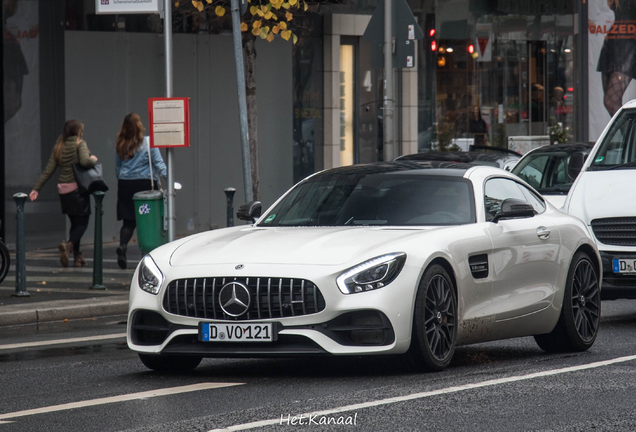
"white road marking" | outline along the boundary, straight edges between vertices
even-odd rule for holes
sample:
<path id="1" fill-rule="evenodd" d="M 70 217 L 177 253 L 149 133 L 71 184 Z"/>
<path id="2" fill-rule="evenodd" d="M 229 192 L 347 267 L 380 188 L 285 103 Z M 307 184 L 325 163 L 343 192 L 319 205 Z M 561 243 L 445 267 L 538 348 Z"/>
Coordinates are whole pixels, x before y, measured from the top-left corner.
<path id="1" fill-rule="evenodd" d="M 524 375 L 520 375 L 457 386 L 450 387 L 437 390 L 384 399 L 339 407 L 327 410 L 301 414 L 307 422 L 310 416 L 317 418 L 324 416 L 331 416 L 335 414 L 407 401 L 480 388 L 550 376 L 596 368 L 629 361 L 636 360 L 636 355 L 632 355 L 613 359 L 576 366 L 559 369 L 550 370 Z M 209 432 L 234 431 L 238 431 L 267 426 L 281 424 L 281 418 L 275 419 L 265 420 L 231 426 L 224 428 L 210 430 Z"/>
<path id="2" fill-rule="evenodd" d="M 127 334 L 125 333 L 117 333 L 119 334 L 114 334 L 93 336 L 76 338 L 62 339 L 51 340 L 31 342 L 19 343 L 12 344 L 0 345 L 0 351 L 4 350 L 20 348 L 44 346 L 62 344 L 81 342 L 85 342 L 105 340 L 111 339 L 126 338 Z"/>
<path id="3" fill-rule="evenodd" d="M 172 395 L 189 392 L 241 385 L 245 383 L 200 383 L 191 385 L 153 390 L 103 398 L 63 404 L 21 411 L 10 413 L 0 414 L 0 420 L 8 419 L 33 415 L 86 407 L 133 400 L 144 399 L 161 396 Z"/>

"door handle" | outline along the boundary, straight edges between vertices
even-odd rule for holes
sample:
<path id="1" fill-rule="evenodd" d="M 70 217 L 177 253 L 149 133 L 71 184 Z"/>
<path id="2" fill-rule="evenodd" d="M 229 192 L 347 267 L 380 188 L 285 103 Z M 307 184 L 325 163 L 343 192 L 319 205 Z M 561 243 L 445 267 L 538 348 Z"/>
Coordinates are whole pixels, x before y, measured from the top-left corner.
<path id="1" fill-rule="evenodd" d="M 551 232 L 548 228 L 544 227 L 538 227 L 536 232 L 538 237 L 541 239 L 545 239 L 544 240 L 549 238 Z"/>

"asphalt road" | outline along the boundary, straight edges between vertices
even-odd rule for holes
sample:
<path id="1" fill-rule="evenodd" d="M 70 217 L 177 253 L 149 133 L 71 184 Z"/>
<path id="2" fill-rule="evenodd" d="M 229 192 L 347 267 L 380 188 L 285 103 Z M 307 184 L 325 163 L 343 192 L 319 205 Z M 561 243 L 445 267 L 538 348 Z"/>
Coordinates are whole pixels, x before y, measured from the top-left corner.
<path id="1" fill-rule="evenodd" d="M 603 303 L 603 320 L 598 338 L 592 349 L 585 353 L 550 355 L 543 353 L 530 337 L 458 348 L 452 366 L 442 373 L 414 374 L 405 369 L 396 358 L 381 357 L 205 360 L 193 373 L 174 375 L 149 372 L 125 345 L 125 316 L 42 325 L 0 328 L 0 431 L 204 431 L 232 427 L 236 430 L 489 431 L 636 431 L 636 301 L 619 300 Z"/>

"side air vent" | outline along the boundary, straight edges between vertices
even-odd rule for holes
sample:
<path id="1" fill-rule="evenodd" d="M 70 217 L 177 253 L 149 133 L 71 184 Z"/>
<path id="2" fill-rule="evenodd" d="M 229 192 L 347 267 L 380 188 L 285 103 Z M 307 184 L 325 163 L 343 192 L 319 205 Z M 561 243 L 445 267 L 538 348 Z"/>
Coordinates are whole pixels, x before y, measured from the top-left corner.
<path id="1" fill-rule="evenodd" d="M 487 254 L 482 254 L 470 257 L 469 258 L 469 266 L 472 274 L 475 279 L 487 278 L 489 273 L 488 258 Z"/>

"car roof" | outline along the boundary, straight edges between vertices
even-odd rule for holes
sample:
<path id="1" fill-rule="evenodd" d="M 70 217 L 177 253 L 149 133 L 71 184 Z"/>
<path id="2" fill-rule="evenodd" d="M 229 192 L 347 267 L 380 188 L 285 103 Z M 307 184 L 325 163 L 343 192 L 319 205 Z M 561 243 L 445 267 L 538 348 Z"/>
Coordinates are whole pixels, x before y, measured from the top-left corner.
<path id="1" fill-rule="evenodd" d="M 399 160 L 401 161 L 382 162 L 363 164 L 358 164 L 328 169 L 316 174 L 311 178 L 339 175 L 362 175 L 379 174 L 399 172 L 409 172 L 409 174 L 450 176 L 463 177 L 469 169 L 475 168 L 475 166 L 463 163 L 440 161 L 421 161 Z"/>
<path id="2" fill-rule="evenodd" d="M 425 152 L 400 156 L 394 160 L 403 160 L 436 161 L 448 161 L 468 163 L 476 161 L 495 162 L 512 159 L 519 159 L 521 155 L 516 155 L 505 152 L 483 152 L 475 151 L 471 152 L 453 151 L 447 151 L 443 152 Z"/>
<path id="3" fill-rule="evenodd" d="M 570 154 L 575 153 L 581 151 L 591 150 L 593 148 L 593 144 L 583 143 L 558 143 L 560 144 L 548 145 L 544 146 L 534 149 L 526 154 L 537 153 L 565 152 Z"/>

